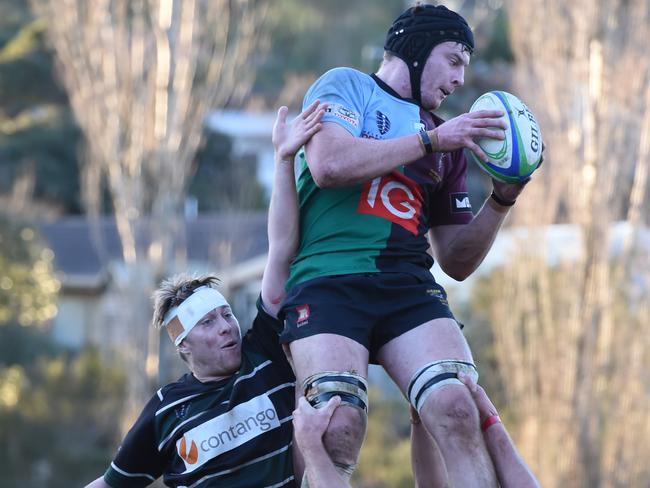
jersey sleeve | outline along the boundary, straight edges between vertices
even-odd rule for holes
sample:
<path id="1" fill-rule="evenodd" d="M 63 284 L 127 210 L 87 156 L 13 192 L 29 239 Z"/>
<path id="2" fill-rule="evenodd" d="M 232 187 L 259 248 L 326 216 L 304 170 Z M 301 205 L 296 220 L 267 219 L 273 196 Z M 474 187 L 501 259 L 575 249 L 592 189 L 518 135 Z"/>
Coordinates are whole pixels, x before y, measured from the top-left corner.
<path id="1" fill-rule="evenodd" d="M 258 350 L 275 362 L 286 366 L 290 372 L 291 370 L 279 340 L 279 335 L 283 328 L 283 322 L 279 319 L 271 316 L 265 309 L 260 295 L 256 303 L 257 309 L 257 313 L 252 326 L 248 333 L 248 341 Z"/>
<path id="2" fill-rule="evenodd" d="M 473 214 L 468 192 L 466 179 L 467 171 L 467 162 L 462 149 L 449 154 L 450 165 L 444 177 L 443 185 L 440 190 L 434 193 L 431 198 L 431 208 L 438 209 L 441 211 L 432 212 L 430 216 L 429 226 L 432 227 L 444 225 L 461 225 L 469 223 L 473 218 Z"/>
<path id="3" fill-rule="evenodd" d="M 432 160 L 434 164 L 433 170 L 441 181 L 440 186 L 427 197 L 430 210 L 427 220 L 429 228 L 444 225 L 463 225 L 468 223 L 474 218 L 467 188 L 467 161 L 462 148 L 451 152 L 439 153 L 434 153 Z M 444 123 L 444 119 L 424 110 L 420 110 L 420 116 L 427 130 L 437 127 Z"/>
<path id="4" fill-rule="evenodd" d="M 365 89 L 368 85 L 365 75 L 350 68 L 335 68 L 322 75 L 308 90 L 303 101 L 303 109 L 317 99 L 324 103 L 328 103 L 328 107 L 321 122 L 332 122 L 339 125 L 356 137 L 361 136 L 363 116 L 368 95 Z"/>
<path id="5" fill-rule="evenodd" d="M 154 396 L 145 407 L 137 420 L 124 439 L 114 459 L 104 475 L 105 482 L 114 488 L 136 488 L 148 486 L 163 474 L 164 463 L 161 455 L 157 448 L 154 420 L 156 410 L 160 404 L 159 396 Z"/>

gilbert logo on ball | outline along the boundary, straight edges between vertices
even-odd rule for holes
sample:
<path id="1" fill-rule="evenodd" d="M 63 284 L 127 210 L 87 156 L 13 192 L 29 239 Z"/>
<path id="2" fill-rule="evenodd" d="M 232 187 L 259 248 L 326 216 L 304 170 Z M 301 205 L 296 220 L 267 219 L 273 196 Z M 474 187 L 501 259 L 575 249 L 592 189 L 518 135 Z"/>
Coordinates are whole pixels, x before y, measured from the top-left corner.
<path id="1" fill-rule="evenodd" d="M 470 151 L 471 158 L 483 169 L 496 179 L 503 182 L 514 183 L 527 179 L 540 164 L 542 152 L 542 138 L 539 125 L 534 115 L 526 105 L 514 95 L 503 91 L 491 91 L 480 96 L 470 108 L 470 112 L 482 110 L 502 110 L 506 114 L 501 118 L 506 121 L 507 127 L 504 131 L 505 139 L 480 138 L 475 141 L 489 158 L 489 162 L 485 162 L 479 159 L 474 153 Z"/>

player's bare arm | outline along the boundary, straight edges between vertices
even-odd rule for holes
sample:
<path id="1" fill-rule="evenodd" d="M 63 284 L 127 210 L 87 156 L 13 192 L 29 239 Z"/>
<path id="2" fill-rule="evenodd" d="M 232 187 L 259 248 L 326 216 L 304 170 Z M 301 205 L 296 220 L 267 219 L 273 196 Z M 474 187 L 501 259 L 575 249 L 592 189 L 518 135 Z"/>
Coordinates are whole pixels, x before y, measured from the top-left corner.
<path id="1" fill-rule="evenodd" d="M 321 131 L 306 144 L 306 154 L 314 180 L 321 188 L 344 186 L 363 182 L 387 173 L 401 166 L 412 162 L 424 156 L 426 152 L 422 144 L 419 133 L 388 140 L 379 140 L 355 137 L 337 124 L 325 122 Z M 438 141 L 433 149 L 437 151 L 449 151 L 465 147 L 476 151 L 479 156 L 485 158 L 485 154 L 474 142 L 474 138 L 481 137 L 503 138 L 502 132 L 488 127 L 500 127 L 504 124 L 499 118 L 503 113 L 499 111 L 482 111 L 469 114 L 464 114 L 443 124 L 434 130 Z"/>
<path id="2" fill-rule="evenodd" d="M 85 486 L 85 488 L 111 488 L 111 486 L 106 483 L 103 478 L 104 477 L 100 477 L 92 482 Z"/>
<path id="3" fill-rule="evenodd" d="M 284 106 L 279 109 L 273 129 L 272 139 L 275 151 L 275 163 L 273 185 L 269 208 L 268 227 L 269 248 L 267 265 L 262 278 L 262 299 L 268 312 L 273 315 L 277 314 L 285 294 L 285 287 L 290 263 L 294 256 L 298 245 L 299 235 L 298 203 L 294 178 L 294 158 L 300 147 L 322 127 L 320 121 L 324 112 L 325 106 L 316 100 L 290 122 L 286 121 L 288 109 Z"/>
<path id="4" fill-rule="evenodd" d="M 440 226 L 432 228 L 429 235 L 435 256 L 443 270 L 451 277 L 459 281 L 464 280 L 478 268 L 491 248 L 498 232 L 508 213 L 525 187 L 532 180 L 529 178 L 524 181 L 515 183 L 506 183 L 493 179 L 493 192 L 469 224 Z M 542 152 L 542 158 L 538 167 L 543 163 L 544 146 Z"/>
<path id="5" fill-rule="evenodd" d="M 344 480 L 335 468 L 323 443 L 323 437 L 335 410 L 341 403 L 340 397 L 336 396 L 330 399 L 322 408 L 316 409 L 311 406 L 303 396 L 299 398 L 297 408 L 293 413 L 294 435 L 297 444 L 304 457 L 306 465 L 306 475 L 309 480 L 309 488 L 328 488 L 332 487 L 345 488 L 350 486 L 347 480 Z"/>
<path id="6" fill-rule="evenodd" d="M 496 470 L 500 485 L 504 488 L 539 488 L 540 484 L 519 453 L 498 415 L 496 408 L 482 387 L 465 374 L 459 372 L 459 378 L 468 388 L 478 408 L 485 441 Z"/>
<path id="7" fill-rule="evenodd" d="M 446 225 L 433 227 L 430 232 L 430 238 L 436 259 L 445 273 L 456 280 L 461 281 L 465 279 L 475 271 L 482 262 L 492 246 L 497 234 L 507 215 L 508 208 L 499 206 L 489 198 L 470 223 L 463 225 Z"/>

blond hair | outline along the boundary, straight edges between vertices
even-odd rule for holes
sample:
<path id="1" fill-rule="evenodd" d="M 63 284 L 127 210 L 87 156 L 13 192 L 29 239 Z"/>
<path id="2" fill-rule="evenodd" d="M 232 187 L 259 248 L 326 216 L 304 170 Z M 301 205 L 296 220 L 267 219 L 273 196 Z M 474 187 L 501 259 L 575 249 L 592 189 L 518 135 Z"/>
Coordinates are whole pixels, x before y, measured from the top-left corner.
<path id="1" fill-rule="evenodd" d="M 212 288 L 216 288 L 220 281 L 215 275 L 207 274 L 195 274 L 180 273 L 164 280 L 156 291 L 151 295 L 154 301 L 152 322 L 153 326 L 159 329 L 164 326 L 164 318 L 166 314 L 172 307 L 177 306 L 185 300 L 198 288 L 202 286 L 208 286 Z"/>

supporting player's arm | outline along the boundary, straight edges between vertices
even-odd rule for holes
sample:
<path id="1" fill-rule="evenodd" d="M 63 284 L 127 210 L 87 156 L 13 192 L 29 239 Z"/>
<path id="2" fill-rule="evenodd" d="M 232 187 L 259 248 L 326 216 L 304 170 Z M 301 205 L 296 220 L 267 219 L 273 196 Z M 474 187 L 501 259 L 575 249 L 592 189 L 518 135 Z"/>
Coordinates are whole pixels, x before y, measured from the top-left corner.
<path id="1" fill-rule="evenodd" d="M 414 134 L 386 140 L 355 137 L 342 127 L 332 122 L 325 122 L 322 130 L 305 145 L 307 159 L 315 183 L 320 187 L 336 187 L 357 184 L 387 173 L 404 164 L 410 163 L 424 156 L 425 150 L 418 134 Z M 499 119 L 501 111 L 491 110 L 463 114 L 442 124 L 433 131 L 438 142 L 434 146 L 436 151 L 451 151 L 462 147 L 466 147 L 476 152 L 479 157 L 487 157 L 472 138 L 483 137 L 503 138 L 502 132 L 493 128 L 503 126 L 504 122 Z"/>
<path id="2" fill-rule="evenodd" d="M 295 184 L 294 167 L 295 155 L 302 145 L 321 128 L 320 120 L 324 112 L 324 106 L 316 100 L 291 122 L 286 121 L 287 107 L 280 107 L 273 129 L 273 142 L 275 153 L 275 167 L 268 219 L 268 236 L 269 242 L 268 259 L 262 279 L 262 300 L 268 312 L 276 316 L 285 294 L 285 283 L 288 276 L 290 262 L 294 256 L 298 245 L 299 235 L 299 211 Z"/>
<path id="3" fill-rule="evenodd" d="M 294 436 L 297 444 L 304 457 L 306 465 L 305 475 L 308 479 L 310 488 L 345 488 L 350 486 L 348 482 L 341 477 L 324 446 L 322 438 L 328 426 L 334 410 L 339 406 L 341 401 L 340 397 L 334 396 L 322 408 L 316 409 L 311 406 L 304 397 L 300 397 L 296 408 L 293 413 Z"/>
<path id="4" fill-rule="evenodd" d="M 539 488 L 539 483 L 517 450 L 505 427 L 500 421 L 496 409 L 482 387 L 465 374 L 459 372 L 459 378 L 469 389 L 478 409 L 484 438 L 491 458 L 496 470 L 500 485 L 504 488 Z"/>
<path id="5" fill-rule="evenodd" d="M 299 209 L 295 184 L 294 163 L 295 156 L 300 147 L 322 127 L 320 121 L 325 107 L 316 100 L 291 122 L 286 122 L 288 107 L 281 107 L 278 112 L 274 126 L 272 140 L 275 152 L 274 175 L 268 218 L 268 233 L 269 247 L 267 263 L 263 274 L 261 295 L 266 311 L 276 317 L 285 295 L 285 284 L 288 277 L 290 263 L 296 252 L 299 240 Z M 293 449 L 295 479 L 301 479 L 304 471 L 304 461 L 299 449 Z"/>
<path id="6" fill-rule="evenodd" d="M 110 488 L 112 487 L 105 482 L 103 477 L 101 477 L 97 479 L 86 485 L 85 488 Z"/>
<path id="7" fill-rule="evenodd" d="M 411 459 L 412 467 L 416 488 L 448 488 L 450 485 L 445 463 L 437 443 L 427 431 L 420 418 L 416 410 L 410 405 L 411 427 Z"/>

